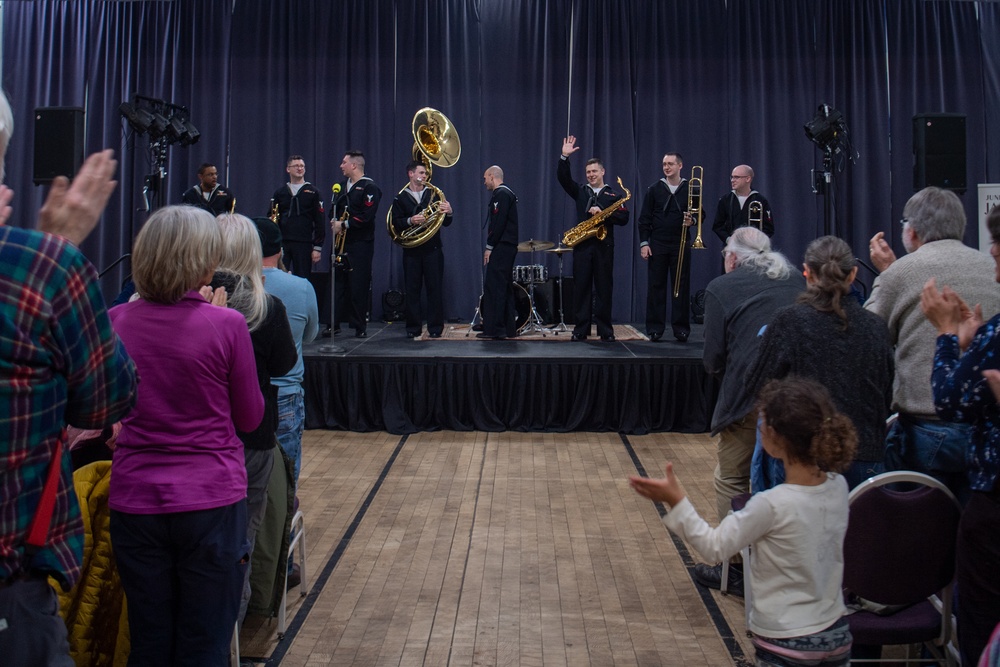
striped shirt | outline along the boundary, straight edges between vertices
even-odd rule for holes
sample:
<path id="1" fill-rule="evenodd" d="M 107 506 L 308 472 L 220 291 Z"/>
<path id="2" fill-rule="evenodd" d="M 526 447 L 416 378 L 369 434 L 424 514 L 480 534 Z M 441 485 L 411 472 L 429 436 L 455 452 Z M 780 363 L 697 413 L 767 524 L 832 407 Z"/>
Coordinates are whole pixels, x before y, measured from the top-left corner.
<path id="1" fill-rule="evenodd" d="M 81 428 L 102 428 L 121 419 L 133 406 L 136 387 L 135 368 L 110 325 L 95 269 L 76 248 L 58 237 L 31 230 L 0 226 L 0 460 L 0 579 L 6 579 L 25 568 L 23 543 L 39 502 L 51 458 L 59 439 L 65 442 L 67 423 Z M 78 578 L 84 538 L 82 523 L 73 484 L 70 456 L 62 456 L 61 474 L 47 545 L 33 556 L 30 568 L 51 573 L 67 588 Z"/>

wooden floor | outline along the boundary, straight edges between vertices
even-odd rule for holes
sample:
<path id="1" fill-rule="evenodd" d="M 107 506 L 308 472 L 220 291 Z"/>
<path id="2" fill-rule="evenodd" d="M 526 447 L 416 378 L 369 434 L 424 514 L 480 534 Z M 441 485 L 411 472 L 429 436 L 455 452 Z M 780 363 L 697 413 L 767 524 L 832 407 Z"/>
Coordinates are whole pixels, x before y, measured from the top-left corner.
<path id="1" fill-rule="evenodd" d="M 305 437 L 299 497 L 305 513 L 310 595 L 302 598 L 295 589 L 290 598 L 290 629 L 279 642 L 274 619 L 249 618 L 241 637 L 242 654 L 270 665 L 647 665 L 710 666 L 751 664 L 752 650 L 744 634 L 742 599 L 701 590 L 692 581 L 688 568 L 700 558 L 667 533 L 653 504 L 631 492 L 626 479 L 640 467 L 657 477 L 671 459 L 696 508 L 707 518 L 714 519 L 714 446 L 710 436 L 663 433 L 627 437 L 606 433 L 422 433 L 404 437 L 380 433 L 309 431 Z"/>

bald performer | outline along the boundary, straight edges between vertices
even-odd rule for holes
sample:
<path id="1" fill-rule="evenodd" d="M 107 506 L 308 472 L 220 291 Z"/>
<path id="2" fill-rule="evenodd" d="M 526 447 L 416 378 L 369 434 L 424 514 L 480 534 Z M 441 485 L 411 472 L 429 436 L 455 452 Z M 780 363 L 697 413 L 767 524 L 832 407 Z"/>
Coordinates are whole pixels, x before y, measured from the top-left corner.
<path id="1" fill-rule="evenodd" d="M 517 197 L 503 181 L 503 170 L 494 164 L 484 172 L 484 185 L 492 194 L 488 207 L 487 218 L 488 237 L 484 254 L 485 275 L 482 313 L 484 330 L 476 337 L 497 340 L 516 337 L 515 310 L 512 280 L 512 272 L 517 252 L 518 232 Z"/>
<path id="2" fill-rule="evenodd" d="M 749 226 L 750 203 L 759 201 L 762 207 L 760 228 L 768 237 L 772 237 L 774 232 L 773 218 L 768 200 L 751 187 L 755 173 L 749 165 L 738 165 L 731 171 L 731 181 L 732 191 L 720 199 L 712 229 L 724 244 L 738 227 Z"/>

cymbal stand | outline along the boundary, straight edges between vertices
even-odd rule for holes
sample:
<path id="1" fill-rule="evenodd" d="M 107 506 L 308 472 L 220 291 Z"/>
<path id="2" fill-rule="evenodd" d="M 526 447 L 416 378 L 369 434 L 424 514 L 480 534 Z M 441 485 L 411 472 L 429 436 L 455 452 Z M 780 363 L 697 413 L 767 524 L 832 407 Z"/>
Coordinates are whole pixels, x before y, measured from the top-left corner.
<path id="1" fill-rule="evenodd" d="M 530 333 L 542 333 L 544 338 L 549 329 L 543 326 L 543 321 L 535 305 L 534 291 L 535 287 L 535 277 L 533 274 L 529 283 L 529 299 L 530 311 L 528 320 L 519 333 L 521 334 Z M 530 250 L 530 260 L 532 267 L 537 266 L 535 262 L 535 249 Z"/>
<path id="2" fill-rule="evenodd" d="M 564 319 L 564 301 L 563 278 L 563 252 L 558 252 L 559 272 L 558 280 L 560 304 L 559 310 L 560 318 L 560 322 L 549 329 L 557 335 L 561 332 L 569 332 L 570 330 Z"/>

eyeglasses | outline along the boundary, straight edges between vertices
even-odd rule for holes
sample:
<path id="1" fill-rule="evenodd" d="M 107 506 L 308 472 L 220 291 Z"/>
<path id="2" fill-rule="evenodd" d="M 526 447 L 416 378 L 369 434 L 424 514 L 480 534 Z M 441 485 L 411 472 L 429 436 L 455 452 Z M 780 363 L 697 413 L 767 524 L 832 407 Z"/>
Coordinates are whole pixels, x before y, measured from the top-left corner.
<path id="1" fill-rule="evenodd" d="M 731 180 L 737 180 L 745 178 L 749 178 L 749 176 L 747 175 L 731 175 Z"/>
<path id="2" fill-rule="evenodd" d="M 900 223 L 901 226 L 905 226 L 910 222 L 909 219 L 904 217 L 905 218 L 900 219 L 899 223 Z"/>

